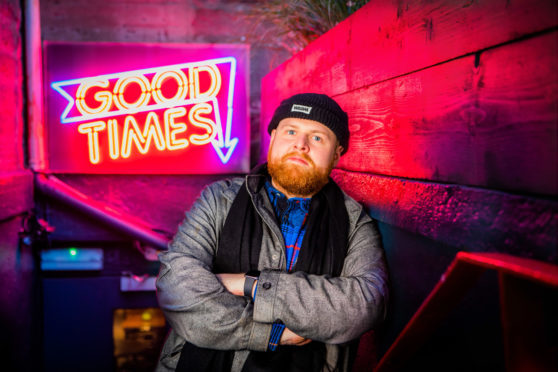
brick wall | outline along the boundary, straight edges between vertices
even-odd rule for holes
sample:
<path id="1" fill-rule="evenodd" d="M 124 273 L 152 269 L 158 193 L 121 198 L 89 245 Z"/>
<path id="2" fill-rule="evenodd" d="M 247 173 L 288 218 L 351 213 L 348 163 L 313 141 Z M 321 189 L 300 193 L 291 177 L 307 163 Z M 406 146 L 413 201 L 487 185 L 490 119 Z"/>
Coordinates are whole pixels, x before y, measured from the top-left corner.
<path id="1" fill-rule="evenodd" d="M 29 248 L 19 244 L 19 232 L 24 215 L 33 208 L 33 193 L 32 174 L 25 169 L 24 112 L 23 64 L 22 59 L 22 13 L 19 0 L 9 0 L 0 2 L 0 158 L 0 281 L 2 285 L 0 292 L 0 327 L 3 331 L 3 336 L 0 342 L 0 356 L 9 370 L 17 360 L 19 370 L 33 370 L 33 361 L 26 357 L 36 350 L 37 326 L 32 319 L 38 319 L 33 313 L 37 307 L 35 302 L 37 298 L 33 295 L 33 268 L 34 264 L 32 254 Z"/>
<path id="2" fill-rule="evenodd" d="M 61 1 L 47 0 L 41 2 L 41 19 L 42 39 L 46 41 L 89 41 L 180 43 L 251 43 L 250 66 L 251 164 L 255 165 L 259 158 L 260 146 L 259 122 L 261 78 L 289 56 L 285 50 L 270 43 L 254 43 L 255 35 L 251 34 L 255 22 L 247 16 L 251 9 L 258 6 L 258 1 L 205 1 L 191 0 L 169 1 L 141 1 L 119 0 L 109 2 L 100 0 L 76 1 L 65 0 Z M 173 233 L 182 219 L 184 211 L 188 208 L 204 186 L 213 181 L 230 175 L 200 176 L 80 176 L 58 174 L 64 181 L 86 194 L 106 203 L 143 219 L 155 229 Z M 123 237 L 82 217 L 54 204 L 50 204 L 44 215 L 58 228 L 52 238 L 65 240 L 70 239 L 122 239 Z"/>

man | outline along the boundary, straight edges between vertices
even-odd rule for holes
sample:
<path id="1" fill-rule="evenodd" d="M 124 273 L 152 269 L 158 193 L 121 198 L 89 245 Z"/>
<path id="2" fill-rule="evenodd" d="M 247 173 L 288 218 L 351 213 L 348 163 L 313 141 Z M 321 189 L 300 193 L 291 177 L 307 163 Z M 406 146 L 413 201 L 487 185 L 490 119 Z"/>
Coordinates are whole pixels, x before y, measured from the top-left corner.
<path id="1" fill-rule="evenodd" d="M 378 232 L 372 221 L 359 204 L 343 193 L 328 175 L 348 148 L 349 135 L 347 115 L 334 100 L 324 94 L 304 93 L 285 99 L 276 110 L 268 128 L 271 135 L 267 162 L 245 177 L 216 182 L 206 188 L 186 216 L 168 251 L 160 254 L 161 268 L 157 283 L 159 302 L 172 328 L 162 351 L 158 371 L 348 371 L 360 336 L 384 318 L 387 289 L 387 274 Z"/>

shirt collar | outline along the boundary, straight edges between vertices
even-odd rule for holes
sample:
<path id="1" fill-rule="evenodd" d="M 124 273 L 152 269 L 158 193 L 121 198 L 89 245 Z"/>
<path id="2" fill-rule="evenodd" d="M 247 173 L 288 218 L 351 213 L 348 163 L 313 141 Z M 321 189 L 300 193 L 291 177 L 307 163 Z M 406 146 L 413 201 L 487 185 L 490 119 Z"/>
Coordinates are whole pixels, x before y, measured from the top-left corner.
<path id="1" fill-rule="evenodd" d="M 270 200 L 277 214 L 280 215 L 286 210 L 301 209 L 304 213 L 308 213 L 310 206 L 311 198 L 306 198 L 298 197 L 288 198 L 280 191 L 274 187 L 268 178 L 264 185 Z"/>

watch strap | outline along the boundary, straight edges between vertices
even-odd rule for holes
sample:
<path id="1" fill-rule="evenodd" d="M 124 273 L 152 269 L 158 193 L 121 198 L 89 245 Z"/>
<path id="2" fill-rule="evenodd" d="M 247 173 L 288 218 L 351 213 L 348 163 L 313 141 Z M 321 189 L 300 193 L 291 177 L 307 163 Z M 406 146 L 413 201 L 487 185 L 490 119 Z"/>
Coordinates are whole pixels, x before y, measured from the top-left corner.
<path id="1" fill-rule="evenodd" d="M 245 274 L 244 291 L 244 296 L 252 298 L 252 291 L 254 283 L 258 280 L 260 273 L 260 272 L 255 270 L 251 270 Z"/>

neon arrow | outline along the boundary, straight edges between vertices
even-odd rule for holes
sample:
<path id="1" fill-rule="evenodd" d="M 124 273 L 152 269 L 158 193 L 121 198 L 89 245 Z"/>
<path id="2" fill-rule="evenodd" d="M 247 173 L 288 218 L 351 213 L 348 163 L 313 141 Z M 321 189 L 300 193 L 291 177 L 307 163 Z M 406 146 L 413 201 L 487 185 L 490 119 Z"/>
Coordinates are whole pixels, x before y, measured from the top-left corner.
<path id="1" fill-rule="evenodd" d="M 217 128 L 217 137 L 210 141 L 212 145 L 223 164 L 226 164 L 230 159 L 235 148 L 238 143 L 238 138 L 231 138 L 232 116 L 232 105 L 228 106 L 227 114 L 225 134 L 223 134 L 223 130 L 220 118 L 220 114 L 218 104 L 216 99 L 212 100 L 214 106 Z"/>
<path id="2" fill-rule="evenodd" d="M 217 126 L 218 138 L 211 141 L 212 144 L 217 154 L 220 158 L 223 164 L 226 164 L 230 159 L 238 142 L 238 138 L 231 138 L 233 106 L 234 89 L 235 83 L 236 59 L 231 57 L 230 60 L 231 66 L 228 97 L 227 102 L 227 113 L 225 133 L 223 138 L 223 131 L 220 119 L 219 107 L 216 99 L 214 97 L 213 102 L 215 111 L 215 115 L 217 119 Z"/>

